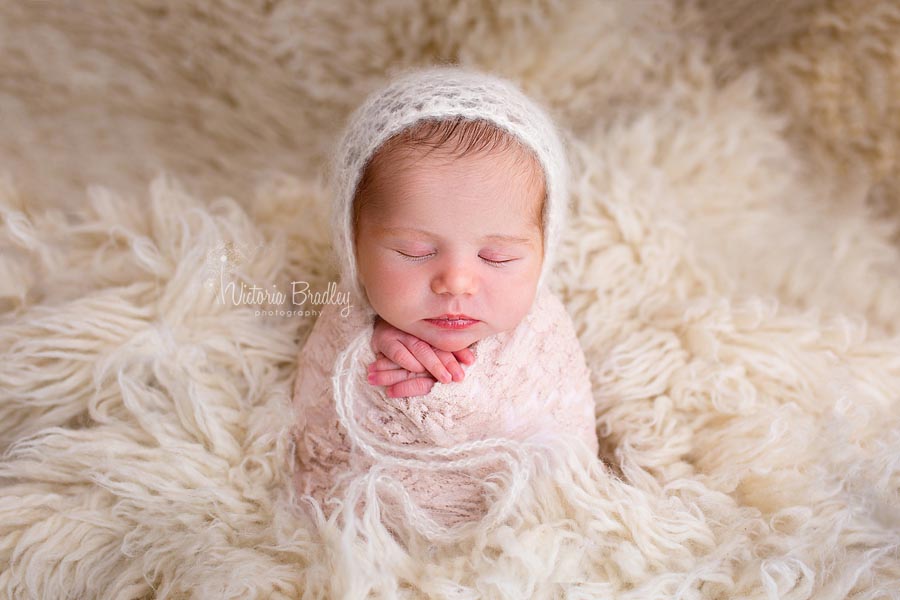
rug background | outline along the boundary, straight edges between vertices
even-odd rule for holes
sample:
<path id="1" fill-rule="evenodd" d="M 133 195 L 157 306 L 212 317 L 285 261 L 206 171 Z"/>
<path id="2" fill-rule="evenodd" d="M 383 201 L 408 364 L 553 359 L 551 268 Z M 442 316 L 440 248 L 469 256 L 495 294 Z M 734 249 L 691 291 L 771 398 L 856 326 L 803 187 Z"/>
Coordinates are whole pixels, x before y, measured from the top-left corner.
<path id="1" fill-rule="evenodd" d="M 0 589 L 13 597 L 240 597 L 357 596 L 550 597 L 559 592 L 617 597 L 899 597 L 900 401 L 900 162 L 900 8 L 894 2 L 435 2 L 336 2 L 8 3 L 0 7 L 0 155 L 3 177 L 0 192 L 0 450 L 0 565 Z M 572 314 L 594 378 L 603 457 L 621 479 L 593 470 L 577 485 L 559 472 L 540 473 L 509 527 L 428 555 L 399 548 L 371 523 L 356 524 L 343 539 L 334 523 L 307 529 L 284 497 L 289 392 L 296 353 L 315 318 L 260 318 L 250 308 L 218 304 L 208 285 L 224 255 L 233 279 L 286 289 L 296 279 L 322 290 L 336 276 L 326 225 L 328 193 L 321 182 L 322 159 L 352 107 L 400 68 L 437 61 L 459 61 L 508 75 L 547 106 L 574 139 L 573 221 L 553 284 Z"/>

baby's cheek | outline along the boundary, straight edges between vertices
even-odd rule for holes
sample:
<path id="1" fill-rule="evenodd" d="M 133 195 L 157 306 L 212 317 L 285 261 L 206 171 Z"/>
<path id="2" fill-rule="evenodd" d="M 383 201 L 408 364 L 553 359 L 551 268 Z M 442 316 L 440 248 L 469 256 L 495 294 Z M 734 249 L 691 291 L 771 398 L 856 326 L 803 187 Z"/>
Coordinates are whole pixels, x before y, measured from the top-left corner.
<path id="1" fill-rule="evenodd" d="M 388 292 L 394 294 L 398 294 L 402 291 L 406 291 L 414 279 L 407 269 L 390 264 L 383 264 L 378 273 L 380 278 L 379 285 Z"/>
<path id="2" fill-rule="evenodd" d="M 396 311 L 414 298 L 419 298 L 421 294 L 417 287 L 421 285 L 415 275 L 407 268 L 399 267 L 390 264 L 382 263 L 379 269 L 373 269 L 371 276 L 371 284 L 368 289 L 369 293 L 378 297 L 382 303 L 388 305 Z"/>
<path id="3" fill-rule="evenodd" d="M 514 329 L 527 315 L 533 303 L 533 296 L 529 296 L 524 290 L 523 292 L 507 295 L 507 301 L 500 312 L 502 316 L 504 328 L 506 330 Z"/>

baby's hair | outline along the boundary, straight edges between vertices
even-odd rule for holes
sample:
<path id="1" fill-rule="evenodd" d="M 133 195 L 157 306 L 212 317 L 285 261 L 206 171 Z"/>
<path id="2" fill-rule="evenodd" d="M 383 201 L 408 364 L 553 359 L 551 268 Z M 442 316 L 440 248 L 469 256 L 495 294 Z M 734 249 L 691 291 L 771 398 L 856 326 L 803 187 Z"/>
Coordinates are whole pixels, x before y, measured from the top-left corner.
<path id="1" fill-rule="evenodd" d="M 459 158 L 480 153 L 486 155 L 514 152 L 517 165 L 531 177 L 529 189 L 538 184 L 542 186 L 542 195 L 532 215 L 532 221 L 543 234 L 543 213 L 546 202 L 546 186 L 542 168 L 533 151 L 510 134 L 488 121 L 457 116 L 452 118 L 423 120 L 387 140 L 370 159 L 364 168 L 353 199 L 353 226 L 354 238 L 358 230 L 360 215 L 364 207 L 373 207 L 374 172 L 386 159 L 391 150 L 399 148 L 428 149 L 419 159 L 424 158 L 439 149 L 449 158 Z"/>

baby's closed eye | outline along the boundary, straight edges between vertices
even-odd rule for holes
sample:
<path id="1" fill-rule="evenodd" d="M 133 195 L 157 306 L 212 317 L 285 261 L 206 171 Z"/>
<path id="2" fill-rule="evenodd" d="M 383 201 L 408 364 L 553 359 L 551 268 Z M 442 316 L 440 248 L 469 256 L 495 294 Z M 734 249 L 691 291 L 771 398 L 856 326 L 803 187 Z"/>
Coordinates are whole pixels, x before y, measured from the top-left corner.
<path id="1" fill-rule="evenodd" d="M 488 255 L 480 254 L 479 258 L 485 262 L 492 265 L 502 265 L 514 262 L 521 259 L 519 258 L 496 255 Z M 419 262 L 434 257 L 437 253 L 434 252 L 422 254 L 411 254 L 400 251 L 396 251 L 398 255 L 406 260 L 414 262 Z"/>

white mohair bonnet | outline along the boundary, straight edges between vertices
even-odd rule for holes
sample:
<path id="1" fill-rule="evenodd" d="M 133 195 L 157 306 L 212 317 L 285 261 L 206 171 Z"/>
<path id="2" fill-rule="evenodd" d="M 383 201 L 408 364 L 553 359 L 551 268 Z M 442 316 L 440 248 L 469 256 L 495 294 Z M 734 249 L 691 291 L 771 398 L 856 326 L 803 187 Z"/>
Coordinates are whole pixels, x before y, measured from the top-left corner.
<path id="1" fill-rule="evenodd" d="M 534 152 L 543 168 L 547 189 L 547 197 L 544 207 L 544 256 L 537 289 L 545 285 L 553 265 L 553 258 L 568 210 L 568 166 L 562 140 L 553 122 L 544 109 L 528 97 L 511 81 L 466 67 L 441 65 L 407 70 L 384 87 L 370 94 L 352 115 L 331 160 L 331 188 L 336 195 L 331 215 L 332 234 L 343 283 L 355 298 L 354 304 L 372 311 L 359 280 L 354 246 L 352 202 L 365 165 L 385 141 L 423 120 L 460 117 L 486 120 L 508 133 Z"/>

